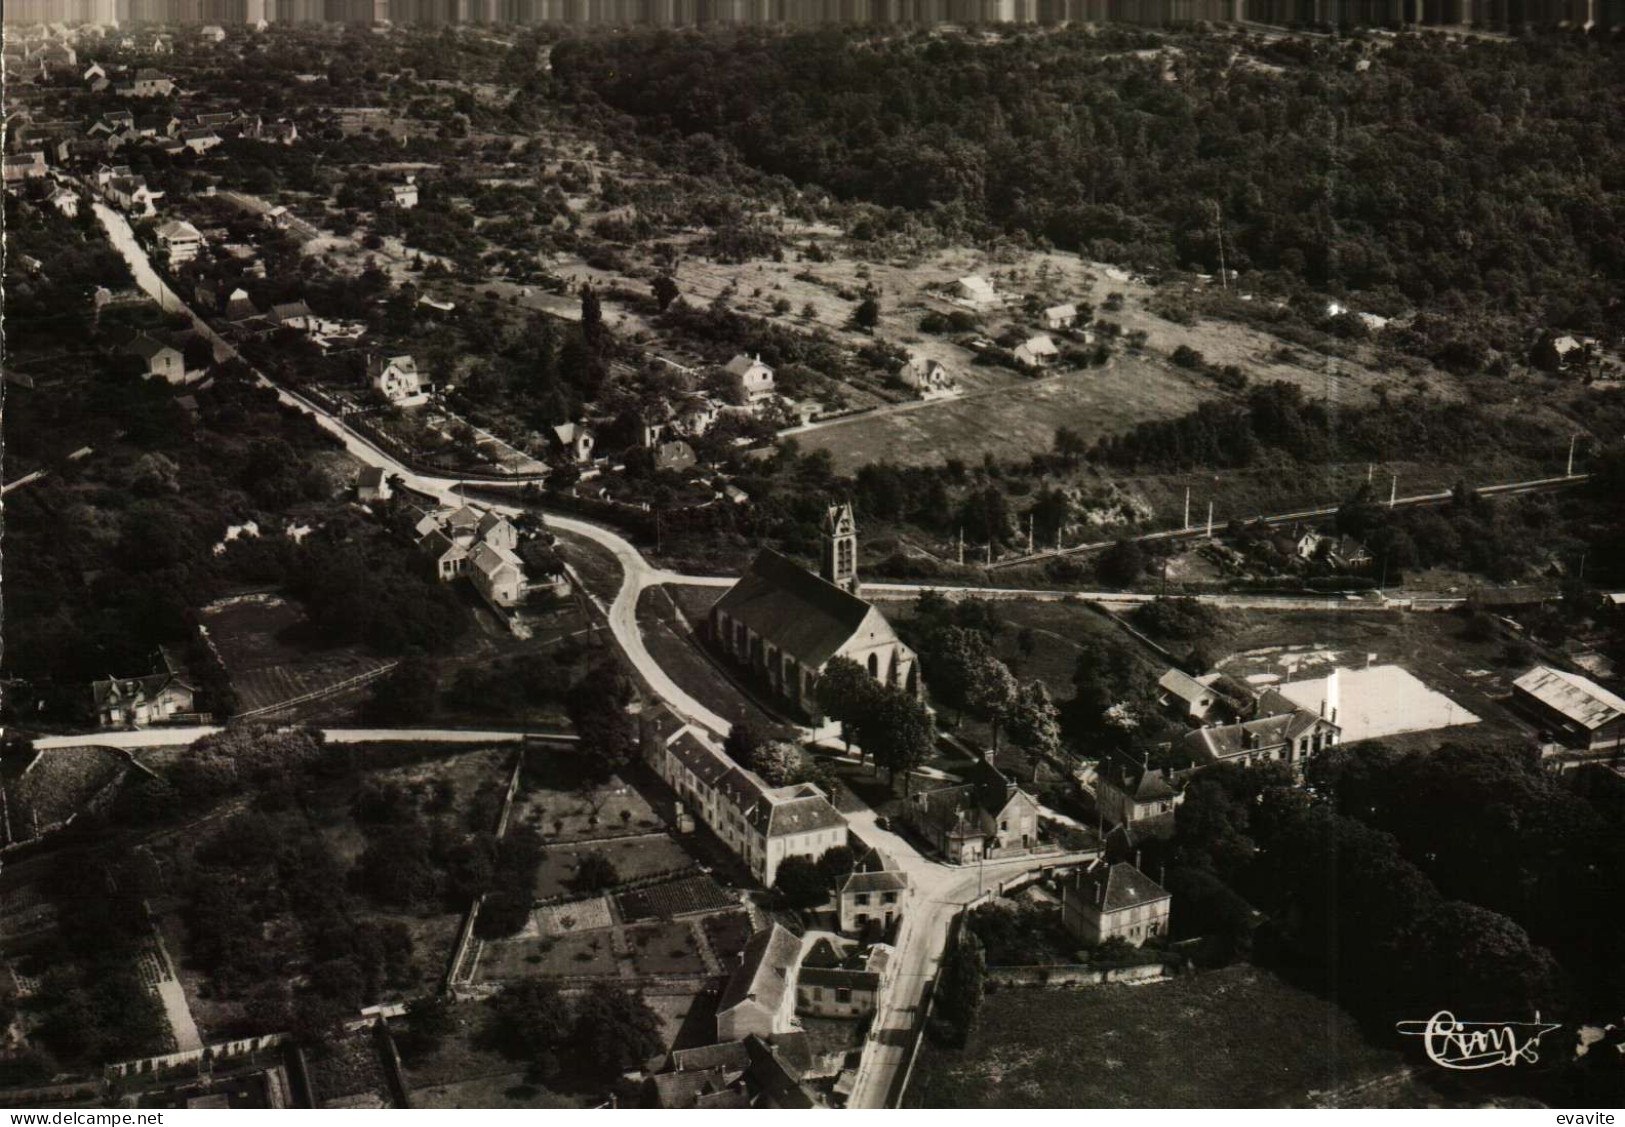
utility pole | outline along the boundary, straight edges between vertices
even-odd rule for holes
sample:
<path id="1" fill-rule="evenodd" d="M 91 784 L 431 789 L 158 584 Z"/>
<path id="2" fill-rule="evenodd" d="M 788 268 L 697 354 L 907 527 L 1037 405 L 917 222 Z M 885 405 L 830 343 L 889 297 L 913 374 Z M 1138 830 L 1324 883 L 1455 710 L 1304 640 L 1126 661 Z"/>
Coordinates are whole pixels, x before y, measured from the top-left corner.
<path id="1" fill-rule="evenodd" d="M 1211 200 L 1214 211 L 1219 257 L 1221 289 L 1227 292 L 1227 276 L 1222 219 L 1222 210 L 1217 200 Z"/>
<path id="2" fill-rule="evenodd" d="M 1182 529 L 1188 531 L 1190 527 L 1190 488 L 1187 486 L 1185 493 L 1184 514 Z"/>
<path id="3" fill-rule="evenodd" d="M 1391 481 L 1391 490 L 1389 507 L 1394 508 L 1397 500 L 1397 474 L 1393 474 Z"/>
<path id="4" fill-rule="evenodd" d="M 1029 512 L 1028 547 L 1028 555 L 1034 554 L 1034 514 Z"/>
<path id="5" fill-rule="evenodd" d="M 1568 455 L 1566 477 L 1574 477 L 1574 458 L 1578 435 L 1576 432 L 1571 438 Z"/>
<path id="6" fill-rule="evenodd" d="M 1214 509 L 1213 502 L 1210 500 L 1208 508 L 1207 527 L 1207 539 L 1211 540 L 1213 537 L 1213 517 Z"/>
<path id="7" fill-rule="evenodd" d="M 961 525 L 959 530 L 958 539 L 958 565 L 964 566 L 964 542 L 963 529 Z"/>

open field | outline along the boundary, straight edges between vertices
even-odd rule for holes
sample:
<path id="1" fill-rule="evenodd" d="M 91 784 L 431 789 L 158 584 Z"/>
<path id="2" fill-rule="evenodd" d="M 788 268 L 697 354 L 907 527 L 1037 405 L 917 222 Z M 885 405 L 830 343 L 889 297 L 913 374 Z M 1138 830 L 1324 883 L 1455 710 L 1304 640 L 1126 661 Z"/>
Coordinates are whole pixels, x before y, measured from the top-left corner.
<path id="1" fill-rule="evenodd" d="M 987 452 L 1004 459 L 1023 459 L 1031 453 L 1050 451 L 1056 428 L 1067 425 L 1091 442 L 1104 435 L 1128 429 L 1139 422 L 1185 414 L 1200 399 L 1220 395 L 1217 385 L 1152 359 L 1125 354 L 1101 369 L 1088 369 L 1035 380 L 1021 380 L 994 394 L 939 401 L 918 409 L 877 415 L 802 433 L 795 438 L 804 451 L 828 450 L 838 472 L 849 473 L 881 457 L 902 465 L 932 465 L 952 456 L 976 465 Z"/>
<path id="2" fill-rule="evenodd" d="M 539 900 L 570 892 L 580 860 L 589 853 L 600 853 L 612 863 L 622 883 L 662 874 L 678 872 L 693 866 L 696 862 L 676 841 L 664 833 L 658 832 L 641 836 L 570 845 L 553 846 L 547 849 L 544 862 L 539 868 L 534 894 Z"/>
<path id="3" fill-rule="evenodd" d="M 477 977 L 479 982 L 508 981 L 525 978 L 581 976 L 612 977 L 616 975 L 617 961 L 611 929 L 541 938 L 529 934 L 525 934 L 496 941 L 485 941 L 481 950 Z"/>
<path id="4" fill-rule="evenodd" d="M 785 721 L 765 706 L 768 702 L 757 693 L 741 693 L 741 683 L 719 668 L 722 659 L 700 649 L 702 642 L 688 634 L 678 614 L 679 610 L 690 628 L 700 628 L 711 605 L 724 593 L 723 589 L 664 585 L 647 589 L 640 594 L 637 610 L 647 649 L 668 675 L 683 689 L 709 709 L 730 720 L 743 718 L 758 726 L 773 727 Z"/>
<path id="5" fill-rule="evenodd" d="M 904 1106 L 929 1108 L 1102 1107 L 1313 1107 L 1334 1105 L 1338 1092 L 1404 1073 L 1399 1052 L 1370 1044 L 1347 1013 L 1259 968 L 1239 967 L 1142 986 L 1114 985 L 1082 990 L 1008 989 L 988 994 L 966 1049 L 955 1052 L 926 1043 Z M 1402 1083 L 1399 1091 L 1379 1082 L 1352 1101 L 1354 1106 L 1411 1106 L 1418 1093 Z"/>
<path id="6" fill-rule="evenodd" d="M 620 836 L 644 835 L 662 830 L 666 825 L 642 789 L 617 774 L 601 781 L 592 775 L 589 764 L 571 750 L 534 748 L 528 755 L 511 817 L 513 825 L 531 825 L 555 843 Z M 634 776 L 639 769 L 631 766 L 625 774 Z"/>
<path id="7" fill-rule="evenodd" d="M 218 601 L 202 609 L 202 619 L 221 655 L 240 698 L 241 711 L 251 712 L 327 688 L 385 665 L 388 661 L 365 652 L 361 646 L 324 647 L 314 642 L 302 606 L 274 593 L 252 593 Z"/>
<path id="8" fill-rule="evenodd" d="M 527 1082 L 525 1065 L 502 1055 L 485 1044 L 484 1035 L 489 1019 L 489 1002 L 470 1002 L 453 1006 L 450 1012 L 456 1029 L 431 1052 L 403 1055 L 404 1073 L 414 1106 L 430 1108 L 549 1108 L 582 1106 L 580 1101 Z M 398 1038 L 405 1025 L 399 1018 L 392 1026 Z"/>

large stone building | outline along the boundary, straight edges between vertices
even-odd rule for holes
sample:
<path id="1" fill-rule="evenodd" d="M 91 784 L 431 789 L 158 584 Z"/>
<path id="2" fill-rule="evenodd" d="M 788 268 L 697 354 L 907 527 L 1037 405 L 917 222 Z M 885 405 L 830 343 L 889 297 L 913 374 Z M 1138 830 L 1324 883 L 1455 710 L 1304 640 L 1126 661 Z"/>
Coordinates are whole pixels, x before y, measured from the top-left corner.
<path id="1" fill-rule="evenodd" d="M 757 775 L 735 764 L 707 734 L 677 717 L 664 705 L 656 705 L 640 714 L 640 727 L 644 758 L 676 793 L 682 805 L 678 821 L 689 814 L 699 819 L 741 859 L 760 883 L 771 887 L 784 860 L 794 855 L 817 859 L 830 849 L 849 844 L 848 823 L 819 788 L 809 783 L 773 788 Z"/>
<path id="2" fill-rule="evenodd" d="M 819 714 L 813 688 L 827 663 L 838 656 L 853 660 L 884 684 L 916 694 L 924 693 L 915 652 L 901 641 L 885 617 L 861 597 L 857 571 L 857 529 L 850 504 L 830 507 L 823 526 L 820 571 L 816 576 L 774 550 L 763 550 L 752 562 L 744 575 L 714 606 L 710 615 L 711 638 L 735 661 L 762 676 L 772 691 L 813 717 Z"/>

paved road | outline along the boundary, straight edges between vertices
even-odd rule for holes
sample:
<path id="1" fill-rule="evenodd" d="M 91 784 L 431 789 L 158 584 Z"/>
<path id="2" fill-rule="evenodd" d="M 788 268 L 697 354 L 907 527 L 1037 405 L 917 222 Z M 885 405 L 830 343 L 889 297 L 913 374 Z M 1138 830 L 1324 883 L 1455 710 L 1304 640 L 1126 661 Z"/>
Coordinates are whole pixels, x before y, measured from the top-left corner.
<path id="1" fill-rule="evenodd" d="M 899 1073 L 907 1067 L 914 1027 L 922 1016 L 920 1008 L 926 983 L 936 974 L 952 917 L 986 888 L 995 888 L 999 882 L 1034 868 L 1085 862 L 1096 856 L 1093 852 L 1016 858 L 990 862 L 975 868 L 949 867 L 926 862 L 923 870 L 904 863 L 912 882 L 911 896 L 898 937 L 890 982 L 883 995 L 847 1107 L 869 1109 L 886 1107 Z M 904 848 L 918 860 L 918 854 L 905 844 Z"/>
<path id="2" fill-rule="evenodd" d="M 614 554 L 624 571 L 621 589 L 606 611 L 612 633 L 644 679 L 675 711 L 721 736 L 729 730 L 730 723 L 702 705 L 674 683 L 649 653 L 635 621 L 639 593 L 647 586 L 669 581 L 675 574 L 652 567 L 627 539 L 605 528 L 579 519 L 547 514 L 549 525 L 592 540 Z M 249 364 L 257 381 L 275 390 L 282 401 L 307 413 L 342 441 L 350 454 L 365 464 L 382 468 L 407 486 L 451 506 L 462 504 L 459 479 L 420 474 L 348 428 L 317 404 L 278 385 Z M 123 217 L 99 204 L 96 211 L 111 240 L 129 264 L 138 284 L 168 310 L 188 313 L 202 334 L 215 342 L 218 356 L 223 350 L 232 358 L 241 359 L 237 352 L 170 291 L 152 267 Z M 499 513 L 518 515 L 520 507 L 492 505 Z"/>

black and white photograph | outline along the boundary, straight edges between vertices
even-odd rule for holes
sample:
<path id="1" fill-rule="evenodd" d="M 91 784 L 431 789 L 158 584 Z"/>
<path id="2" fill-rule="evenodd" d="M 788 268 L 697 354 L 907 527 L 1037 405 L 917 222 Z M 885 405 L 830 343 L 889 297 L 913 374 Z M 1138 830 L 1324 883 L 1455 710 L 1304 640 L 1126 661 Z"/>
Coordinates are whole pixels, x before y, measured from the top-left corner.
<path id="1" fill-rule="evenodd" d="M 248 1111 L 586 1112 L 1014 1109 L 1189 1127 L 1207 1112 L 1500 1113 L 1532 1126 L 1618 1127 L 1625 1107 L 1625 0 L 4 0 L 0 432 L 0 1126 L 200 1127 Z"/>

